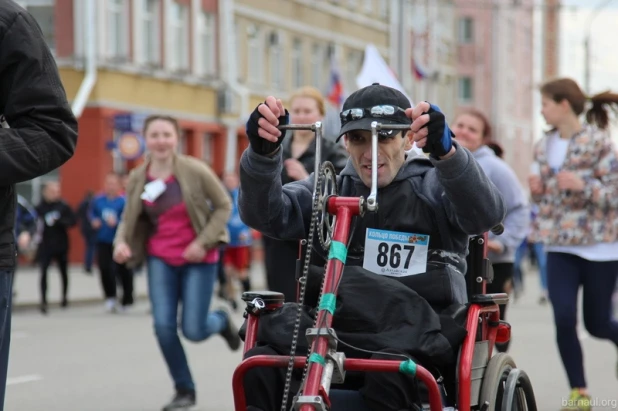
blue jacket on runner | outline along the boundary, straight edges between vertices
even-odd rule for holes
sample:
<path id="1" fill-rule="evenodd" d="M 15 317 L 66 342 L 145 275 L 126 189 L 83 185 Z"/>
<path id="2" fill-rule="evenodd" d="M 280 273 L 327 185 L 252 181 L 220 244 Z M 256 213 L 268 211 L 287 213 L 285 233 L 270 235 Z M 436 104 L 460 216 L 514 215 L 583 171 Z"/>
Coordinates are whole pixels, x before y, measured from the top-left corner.
<path id="1" fill-rule="evenodd" d="M 120 221 L 125 204 L 126 201 L 124 196 L 119 196 L 110 200 L 105 194 L 97 196 L 93 199 L 89 214 L 91 223 L 93 219 L 98 219 L 102 222 L 101 227 L 97 230 L 96 239 L 97 243 L 112 244 L 115 236 L 117 227 Z M 116 221 L 115 226 L 110 226 L 107 222 L 110 217 Z"/>

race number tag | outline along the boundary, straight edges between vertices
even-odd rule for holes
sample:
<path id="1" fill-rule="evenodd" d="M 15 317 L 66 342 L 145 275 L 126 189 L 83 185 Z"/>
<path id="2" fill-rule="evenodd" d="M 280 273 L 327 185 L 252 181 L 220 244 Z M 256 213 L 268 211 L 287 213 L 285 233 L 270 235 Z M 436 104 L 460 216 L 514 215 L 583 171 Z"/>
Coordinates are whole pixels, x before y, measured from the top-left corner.
<path id="1" fill-rule="evenodd" d="M 368 228 L 366 232 L 364 259 L 363 268 L 380 275 L 386 275 L 400 277 L 418 274 L 426 272 L 428 250 L 429 236 L 427 235 L 389 231 Z"/>
<path id="2" fill-rule="evenodd" d="M 159 179 L 147 183 L 144 187 L 144 191 L 141 195 L 140 198 L 149 202 L 154 202 L 166 189 L 166 185 L 164 181 Z"/>

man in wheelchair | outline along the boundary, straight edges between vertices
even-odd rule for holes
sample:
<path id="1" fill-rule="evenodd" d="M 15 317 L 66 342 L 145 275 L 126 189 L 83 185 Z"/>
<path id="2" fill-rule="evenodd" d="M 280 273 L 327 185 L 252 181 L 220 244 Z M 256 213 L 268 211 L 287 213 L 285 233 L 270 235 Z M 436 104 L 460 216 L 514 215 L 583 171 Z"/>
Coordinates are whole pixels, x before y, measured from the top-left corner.
<path id="1" fill-rule="evenodd" d="M 469 152 L 457 144 L 438 107 L 422 102 L 412 108 L 407 98 L 397 90 L 376 83 L 355 92 L 345 101 L 340 115 L 342 126 L 340 135 L 350 156 L 347 165 L 337 178 L 338 193 L 343 196 L 367 198 L 371 185 L 371 123 L 376 120 L 383 125 L 410 125 L 410 131 L 381 130 L 379 134 L 378 157 L 378 210 L 356 217 L 352 229 L 344 273 L 337 292 L 337 307 L 333 319 L 333 326 L 348 357 L 385 358 L 412 356 L 422 363 L 431 362 L 439 368 L 454 364 L 457 348 L 465 336 L 465 329 L 449 323 L 438 313 L 467 302 L 465 277 L 467 248 L 470 236 L 486 232 L 501 222 L 505 215 L 503 199 Z M 279 100 L 269 96 L 251 115 L 246 129 L 250 145 L 241 157 L 239 209 L 244 222 L 268 236 L 281 239 L 307 239 L 312 213 L 314 176 L 282 186 L 278 177 L 282 166 L 280 146 L 284 134 L 277 127 L 288 123 L 288 114 Z M 376 411 L 417 410 L 413 378 L 400 374 L 376 373 L 361 375 L 347 374 L 345 387 L 359 390 L 367 407 Z M 274 411 L 281 408 L 285 370 L 255 368 L 246 373 L 245 385 L 248 410 Z M 270 333 L 258 332 L 258 344 L 245 355 L 288 355 L 294 318 L 286 314 L 286 305 L 270 320 Z M 426 158 L 409 151 L 414 143 L 430 156 Z M 294 374 L 296 384 L 291 386 L 293 392 L 298 389 L 299 375 Z M 307 346 L 299 345 L 298 353 L 303 353 Z"/>

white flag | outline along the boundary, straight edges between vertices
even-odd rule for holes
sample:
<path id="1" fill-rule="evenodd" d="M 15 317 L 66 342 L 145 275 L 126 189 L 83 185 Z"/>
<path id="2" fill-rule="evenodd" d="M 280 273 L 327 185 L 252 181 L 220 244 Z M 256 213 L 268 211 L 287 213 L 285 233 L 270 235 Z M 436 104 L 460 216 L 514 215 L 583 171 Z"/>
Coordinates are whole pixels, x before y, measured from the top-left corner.
<path id="1" fill-rule="evenodd" d="M 378 50 L 372 43 L 366 46 L 363 65 L 359 74 L 356 79 L 357 85 L 360 88 L 368 86 L 374 83 L 378 83 L 398 90 L 404 94 L 410 101 L 411 105 L 414 104 L 391 69 L 381 56 Z"/>
<path id="2" fill-rule="evenodd" d="M 406 96 L 410 102 L 412 107 L 414 104 L 391 69 L 381 56 L 378 50 L 372 43 L 366 46 L 363 65 L 359 74 L 356 79 L 358 88 L 362 88 L 368 86 L 374 83 L 378 83 L 398 90 Z M 415 153 L 419 155 L 425 155 L 414 143 L 412 150 L 408 151 L 408 155 Z"/>

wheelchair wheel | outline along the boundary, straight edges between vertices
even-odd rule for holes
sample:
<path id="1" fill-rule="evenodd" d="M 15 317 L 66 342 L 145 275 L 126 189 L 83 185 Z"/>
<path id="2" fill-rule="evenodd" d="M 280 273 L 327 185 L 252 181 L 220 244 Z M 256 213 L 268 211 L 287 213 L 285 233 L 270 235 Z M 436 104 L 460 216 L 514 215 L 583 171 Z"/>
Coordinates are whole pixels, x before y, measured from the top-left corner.
<path id="1" fill-rule="evenodd" d="M 512 369 L 508 376 L 505 386 L 505 392 L 503 398 L 501 411 L 537 411 L 536 403 L 532 385 L 528 376 L 523 370 L 517 369 Z"/>
<path id="2" fill-rule="evenodd" d="M 499 353 L 491 358 L 484 373 L 482 382 L 481 391 L 478 403 L 481 411 L 501 411 L 502 407 L 503 397 L 505 392 L 506 382 L 511 371 L 516 368 L 514 360 L 508 355 L 504 353 Z"/>

